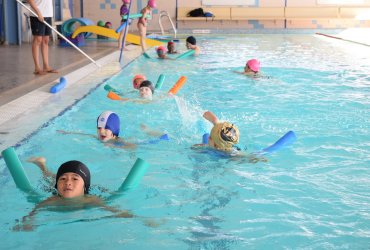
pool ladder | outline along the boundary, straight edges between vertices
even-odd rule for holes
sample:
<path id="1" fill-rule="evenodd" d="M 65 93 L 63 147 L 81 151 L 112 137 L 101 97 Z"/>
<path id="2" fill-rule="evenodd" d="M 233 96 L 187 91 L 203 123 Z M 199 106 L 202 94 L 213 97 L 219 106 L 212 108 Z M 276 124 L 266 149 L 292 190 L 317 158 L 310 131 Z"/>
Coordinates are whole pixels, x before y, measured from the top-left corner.
<path id="1" fill-rule="evenodd" d="M 161 31 L 162 35 L 166 34 L 164 32 L 163 26 L 161 21 L 162 17 L 167 17 L 169 20 L 171 24 L 172 28 L 174 32 L 174 38 L 176 38 L 177 32 L 177 31 L 173 22 L 167 11 L 161 11 L 159 15 L 159 24 Z"/>

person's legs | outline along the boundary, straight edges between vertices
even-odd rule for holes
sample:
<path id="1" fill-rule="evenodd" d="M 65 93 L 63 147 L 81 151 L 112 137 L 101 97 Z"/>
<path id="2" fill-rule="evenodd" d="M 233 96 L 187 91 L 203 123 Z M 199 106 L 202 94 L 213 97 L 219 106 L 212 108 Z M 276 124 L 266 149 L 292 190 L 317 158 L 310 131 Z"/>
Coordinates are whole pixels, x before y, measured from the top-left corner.
<path id="1" fill-rule="evenodd" d="M 49 43 L 50 35 L 52 35 L 52 33 L 51 28 L 44 24 L 45 26 L 44 35 L 42 36 L 41 51 L 43 62 L 43 71 L 47 73 L 57 73 L 59 72 L 55 70 L 50 67 L 48 58 L 49 50 Z M 49 25 L 51 25 L 52 19 L 51 17 L 46 17 L 45 20 Z"/>
<path id="2" fill-rule="evenodd" d="M 146 45 L 145 41 L 146 33 L 146 28 L 142 23 L 138 23 L 138 25 L 137 25 L 139 30 L 140 36 L 140 40 L 143 53 L 144 52 L 146 51 Z"/>
<path id="3" fill-rule="evenodd" d="M 42 36 L 40 36 L 34 35 L 32 43 L 32 53 L 35 67 L 34 74 L 45 74 L 41 68 L 40 66 L 39 59 L 39 52 L 42 41 Z"/>

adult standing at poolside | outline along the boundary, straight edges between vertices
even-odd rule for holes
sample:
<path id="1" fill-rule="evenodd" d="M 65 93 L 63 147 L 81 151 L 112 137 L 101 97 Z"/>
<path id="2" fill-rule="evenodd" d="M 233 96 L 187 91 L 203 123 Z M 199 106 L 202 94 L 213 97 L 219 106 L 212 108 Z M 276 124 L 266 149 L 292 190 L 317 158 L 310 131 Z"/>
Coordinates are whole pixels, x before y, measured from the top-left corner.
<path id="1" fill-rule="evenodd" d="M 31 15 L 30 20 L 33 37 L 32 46 L 32 53 L 34 61 L 35 66 L 34 75 L 43 75 L 47 73 L 58 73 L 58 71 L 50 67 L 49 62 L 48 53 L 49 55 L 49 38 L 51 34 L 51 30 L 48 26 L 44 24 L 44 21 L 51 25 L 53 14 L 53 4 L 52 0 L 28 0 L 28 2 L 38 17 Z M 42 69 L 39 60 L 39 53 L 41 47 L 41 52 L 43 65 Z"/>

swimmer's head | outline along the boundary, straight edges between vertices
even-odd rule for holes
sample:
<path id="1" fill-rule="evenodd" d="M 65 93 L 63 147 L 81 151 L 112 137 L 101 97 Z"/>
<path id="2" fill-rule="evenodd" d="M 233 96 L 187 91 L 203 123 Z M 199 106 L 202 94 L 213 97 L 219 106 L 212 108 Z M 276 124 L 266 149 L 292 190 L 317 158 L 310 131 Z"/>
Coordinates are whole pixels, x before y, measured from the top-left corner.
<path id="1" fill-rule="evenodd" d="M 57 172 L 56 177 L 56 182 L 55 187 L 58 191 L 59 195 L 60 195 L 66 198 L 72 198 L 84 194 L 88 194 L 90 186 L 90 172 L 86 165 L 79 161 L 73 160 L 64 163 L 60 166 Z M 82 179 L 83 183 L 80 181 L 79 177 L 83 178 Z M 79 189 L 80 187 L 83 191 L 83 194 Z"/>
<path id="2" fill-rule="evenodd" d="M 134 76 L 133 81 L 133 86 L 135 89 L 139 89 L 140 85 L 142 81 L 146 80 L 146 77 L 145 76 L 141 74 L 138 74 Z"/>
<path id="3" fill-rule="evenodd" d="M 210 139 L 209 144 L 214 144 L 210 146 L 212 146 L 220 150 L 229 151 L 231 150 L 233 145 L 237 144 L 239 141 L 239 135 L 240 137 L 239 129 L 235 125 L 228 122 L 221 122 L 216 124 L 215 124 L 211 131 Z"/>
<path id="4" fill-rule="evenodd" d="M 102 113 L 101 113 L 97 120 L 97 126 L 99 139 L 102 141 L 107 141 L 114 138 L 119 136 L 120 128 L 120 121 L 118 115 L 115 113 L 110 111 L 106 111 Z"/>
<path id="5" fill-rule="evenodd" d="M 255 73 L 259 72 L 260 68 L 260 62 L 256 59 L 250 59 L 252 60 L 248 60 L 246 64 L 246 68 L 247 67 Z"/>
<path id="6" fill-rule="evenodd" d="M 196 41 L 195 37 L 191 36 L 189 36 L 188 38 L 187 36 L 186 42 L 187 48 L 189 43 L 191 45 L 196 45 Z"/>
<path id="7" fill-rule="evenodd" d="M 157 55 L 160 57 L 164 57 L 166 52 L 166 48 L 164 46 L 160 46 L 156 48 Z"/>
<path id="8" fill-rule="evenodd" d="M 169 41 L 167 45 L 168 52 L 169 51 L 173 51 L 175 48 L 175 43 L 173 41 Z"/>
<path id="9" fill-rule="evenodd" d="M 147 5 L 152 8 L 154 8 L 152 9 L 156 8 L 156 4 L 155 0 L 149 0 Z"/>
<path id="10" fill-rule="evenodd" d="M 154 94 L 154 87 L 151 81 L 146 80 L 141 83 L 139 91 L 140 91 L 140 97 L 147 99 L 152 99 L 152 95 Z"/>

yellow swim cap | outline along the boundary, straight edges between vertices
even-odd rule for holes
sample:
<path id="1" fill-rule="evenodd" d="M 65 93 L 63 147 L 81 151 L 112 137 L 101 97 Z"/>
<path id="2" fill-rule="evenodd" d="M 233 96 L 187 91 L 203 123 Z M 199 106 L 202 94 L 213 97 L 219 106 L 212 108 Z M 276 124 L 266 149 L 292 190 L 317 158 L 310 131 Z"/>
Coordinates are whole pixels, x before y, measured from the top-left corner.
<path id="1" fill-rule="evenodd" d="M 210 137 L 215 144 L 215 147 L 220 150 L 224 150 L 227 151 L 231 150 L 233 145 L 238 143 L 239 141 L 239 134 L 240 136 L 239 129 L 235 125 L 228 122 L 222 122 L 214 125 L 214 127 L 212 128 Z"/>

